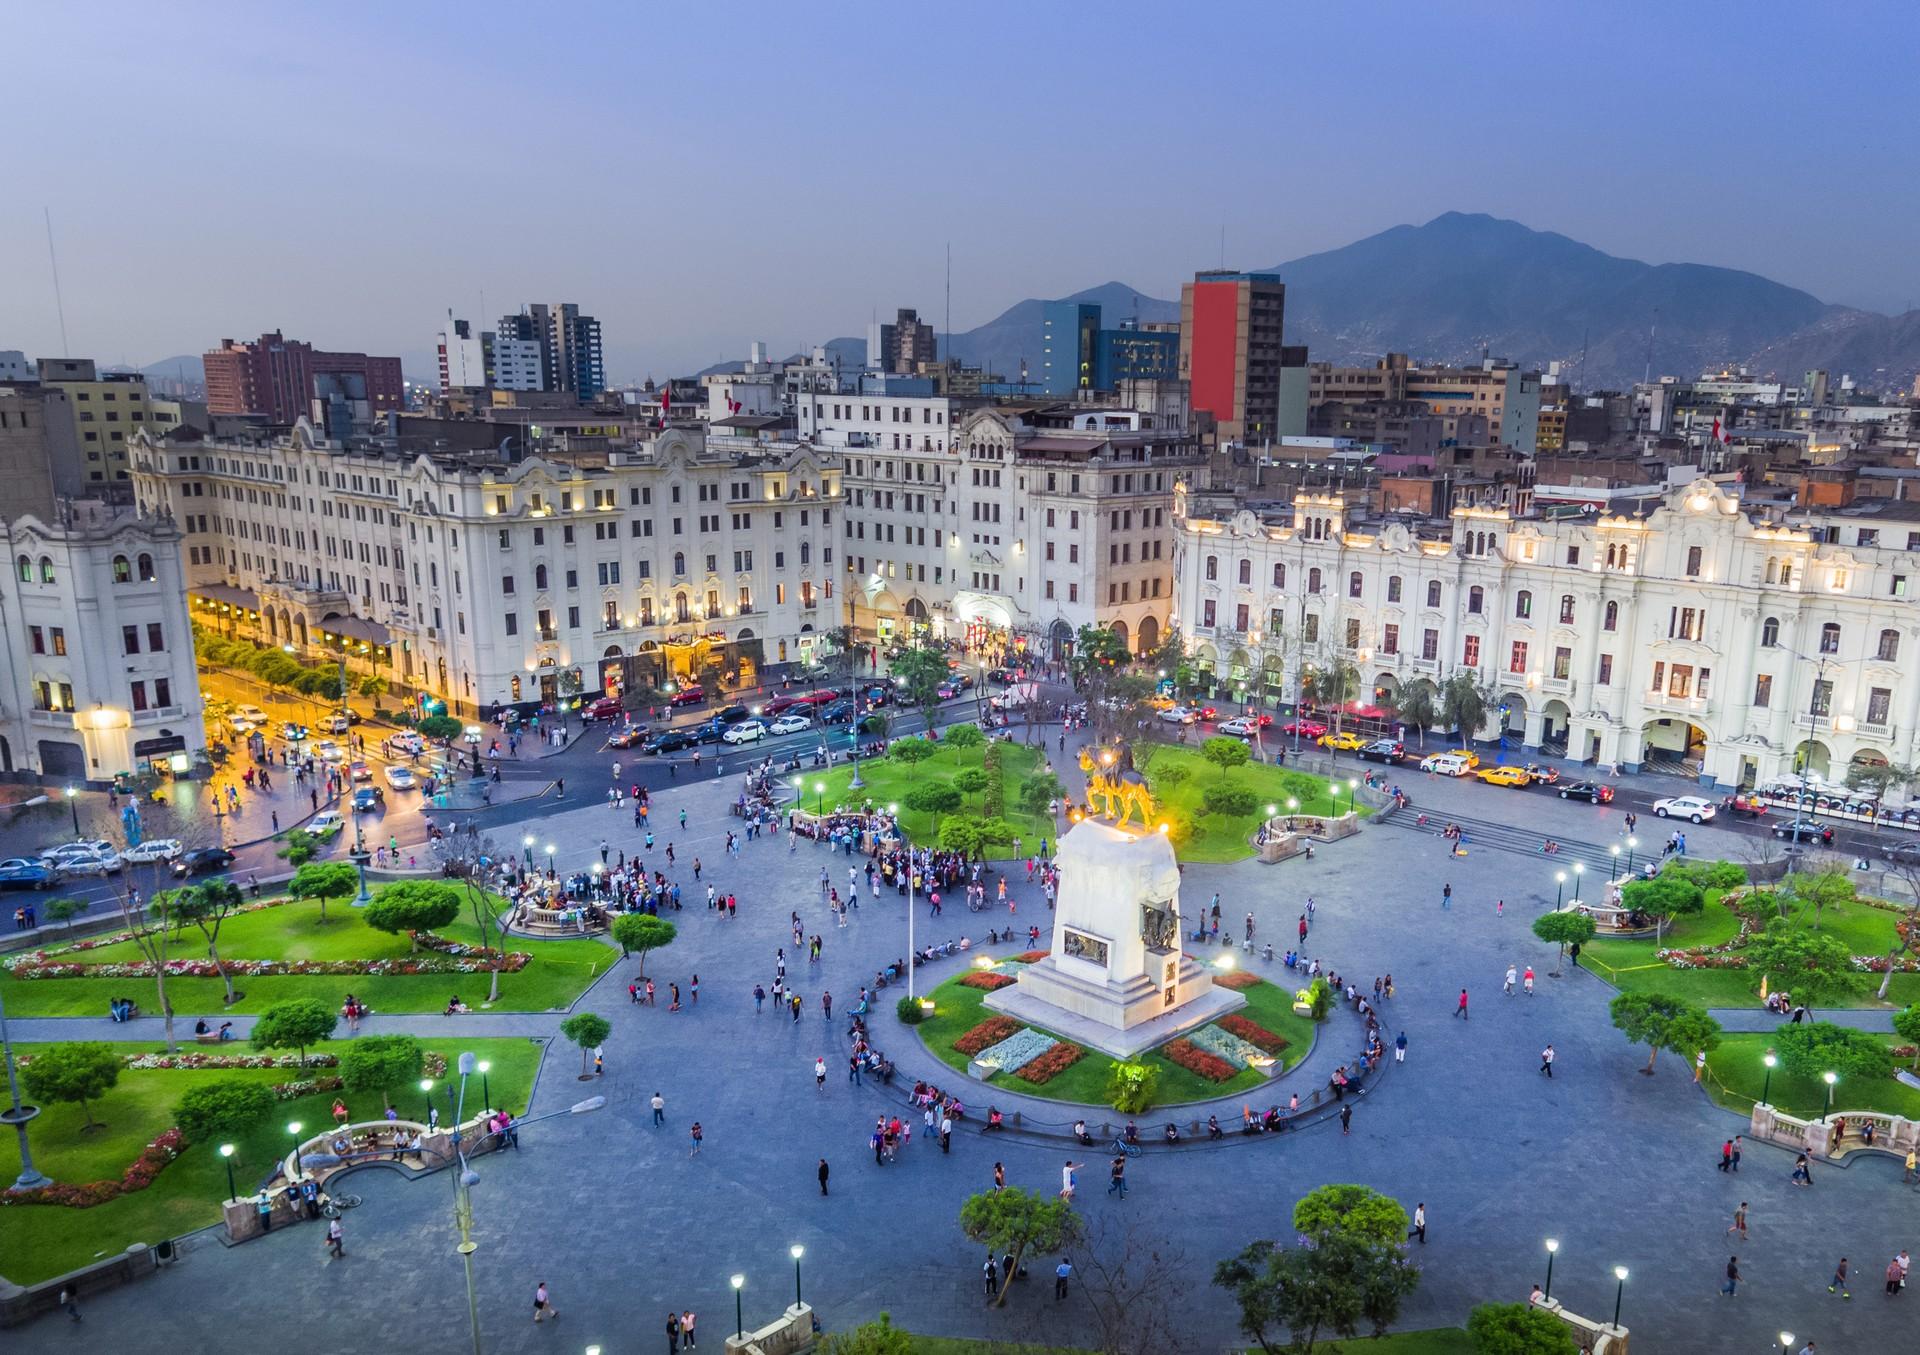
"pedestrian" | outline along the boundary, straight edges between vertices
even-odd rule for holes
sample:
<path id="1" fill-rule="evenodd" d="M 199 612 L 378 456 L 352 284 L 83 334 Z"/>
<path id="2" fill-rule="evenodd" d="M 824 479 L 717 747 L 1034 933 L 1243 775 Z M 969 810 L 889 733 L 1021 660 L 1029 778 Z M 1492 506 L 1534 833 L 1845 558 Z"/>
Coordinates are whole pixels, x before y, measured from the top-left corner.
<path id="1" fill-rule="evenodd" d="M 1920 1151 L 1910 1147 L 1904 1161 L 1904 1168 L 1903 1183 L 1912 1182 L 1915 1178 L 1917 1168 L 1920 1168 Z"/>
<path id="2" fill-rule="evenodd" d="M 1743 1150 L 1743 1136 L 1736 1135 L 1733 1140 L 1731 1167 L 1731 1171 L 1737 1174 Z"/>
<path id="3" fill-rule="evenodd" d="M 1069 1159 L 1064 1165 L 1061 1172 L 1062 1187 L 1059 1193 L 1060 1198 L 1070 1204 L 1073 1198 L 1075 1187 L 1075 1169 L 1078 1164 Z M 998 1174 L 996 1163 L 996 1176 Z"/>
<path id="4" fill-rule="evenodd" d="M 1460 992 L 1456 1009 L 1455 1016 L 1464 1019 L 1470 1019 L 1468 1013 L 1468 992 L 1464 987 Z"/>
<path id="5" fill-rule="evenodd" d="M 1397 1036 L 1395 1042 L 1395 1061 L 1404 1064 L 1408 1042 L 1406 1034 L 1403 1029 Z"/>
<path id="6" fill-rule="evenodd" d="M 1410 1237 L 1417 1237 L 1421 1244 L 1425 1246 L 1427 1225 L 1424 1201 L 1416 1205 Z"/>
<path id="7" fill-rule="evenodd" d="M 1534 972 L 1529 964 L 1525 969 L 1523 975 L 1523 988 L 1526 995 L 1530 996 L 1534 994 Z"/>
<path id="8" fill-rule="evenodd" d="M 952 1132 L 952 1122 L 949 1114 L 943 1112 L 939 1123 L 939 1136 L 942 1153 L 950 1153 L 950 1147 Z"/>
<path id="9" fill-rule="evenodd" d="M 703 1131 L 700 1122 L 694 1121 L 690 1128 L 690 1140 L 691 1144 L 690 1157 L 700 1153 L 703 1141 Z"/>
<path id="10" fill-rule="evenodd" d="M 344 1258 L 343 1237 L 343 1230 L 341 1222 L 337 1217 L 330 1221 L 327 1231 L 326 1247 L 333 1258 Z"/>
<path id="11" fill-rule="evenodd" d="M 1706 1067 L 1707 1057 L 1706 1050 L 1698 1050 L 1694 1062 L 1694 1075 L 1693 1079 L 1696 1084 L 1701 1081 Z"/>
<path id="12" fill-rule="evenodd" d="M 1851 1296 L 1848 1283 L 1849 1271 L 1849 1263 L 1847 1258 L 1843 1256 L 1837 1264 L 1833 1278 L 1828 1287 L 1829 1294 L 1838 1292 L 1843 1299 L 1850 1300 Z"/>
<path id="13" fill-rule="evenodd" d="M 1126 1194 L 1125 1167 L 1126 1159 L 1124 1155 L 1117 1155 L 1111 1161 L 1109 1195 L 1118 1194 L 1123 1200 Z"/>
<path id="14" fill-rule="evenodd" d="M 830 990 L 823 990 L 821 1001 L 823 1013 L 823 1019 L 830 1022 L 832 1018 L 832 996 Z"/>
<path id="15" fill-rule="evenodd" d="M 1730 1256 L 1725 1268 L 1726 1279 L 1721 1288 L 1722 1294 L 1729 1297 L 1736 1296 L 1740 1274 L 1737 1262 L 1737 1256 Z"/>
<path id="16" fill-rule="evenodd" d="M 756 982 L 753 993 L 757 1015 L 761 1013 L 766 995 L 764 987 Z"/>
<path id="17" fill-rule="evenodd" d="M 1068 1259 L 1063 1256 L 1055 1269 L 1055 1295 L 1056 1301 L 1063 1300 L 1068 1296 L 1069 1282 L 1073 1269 Z"/>
<path id="18" fill-rule="evenodd" d="M 821 1193 L 824 1197 L 829 1194 L 828 1185 L 830 1171 L 827 1159 L 823 1157 L 818 1160 L 817 1175 Z"/>
<path id="19" fill-rule="evenodd" d="M 1542 1061 L 1540 1071 L 1551 1080 L 1553 1076 L 1553 1064 L 1555 1056 L 1554 1047 L 1549 1043 L 1543 1049 L 1541 1055 Z"/>
<path id="20" fill-rule="evenodd" d="M 817 1056 L 814 1065 L 814 1072 L 817 1090 L 823 1093 L 826 1076 L 826 1065 L 823 1057 Z"/>
<path id="21" fill-rule="evenodd" d="M 998 1293 L 999 1271 L 996 1260 L 990 1252 L 984 1261 L 983 1272 L 984 1293 L 990 1299 Z"/>
<path id="22" fill-rule="evenodd" d="M 1740 1240 L 1744 1242 L 1747 1238 L 1748 1212 L 1748 1202 L 1742 1201 L 1734 1214 L 1732 1222 L 1726 1231 L 1730 1235 L 1737 1235 Z"/>
<path id="23" fill-rule="evenodd" d="M 1352 1103 L 1343 1103 L 1340 1115 L 1343 1136 L 1350 1134 L 1350 1123 L 1352 1116 Z"/>
<path id="24" fill-rule="evenodd" d="M 1723 1142 L 1718 1170 L 1724 1173 L 1730 1170 L 1732 1159 L 1732 1140 L 1728 1139 Z"/>
<path id="25" fill-rule="evenodd" d="M 697 1345 L 694 1338 L 696 1317 L 692 1310 L 683 1310 L 681 1315 L 680 1324 L 682 1344 L 686 1349 L 693 1349 Z"/>
<path id="26" fill-rule="evenodd" d="M 670 1311 L 666 1320 L 666 1328 L 669 1341 L 669 1349 L 670 1355 L 677 1355 L 679 1347 L 679 1328 L 678 1313 Z"/>
<path id="27" fill-rule="evenodd" d="M 1904 1282 L 1904 1271 L 1897 1256 L 1889 1264 L 1885 1273 L 1885 1292 L 1887 1296 L 1897 1296 Z"/>
<path id="28" fill-rule="evenodd" d="M 533 1300 L 534 1314 L 533 1321 L 537 1324 L 549 1317 L 557 1320 L 559 1315 L 557 1309 L 551 1305 L 550 1294 L 546 1284 L 543 1280 L 537 1284 Z"/>
<path id="29" fill-rule="evenodd" d="M 596 1048 L 594 1056 L 594 1073 L 595 1077 L 600 1077 L 604 1075 L 604 1056 L 603 1049 Z"/>
<path id="30" fill-rule="evenodd" d="M 1005 1188 L 1005 1176 L 1003 1164 L 996 1161 L 993 1167 L 993 1190 L 998 1191 Z"/>
<path id="31" fill-rule="evenodd" d="M 1450 910 L 1451 905 L 1452 891 L 1450 882 L 1443 884 L 1442 897 L 1442 904 L 1443 910 Z"/>
<path id="32" fill-rule="evenodd" d="M 664 1099 L 662 1093 L 656 1089 L 650 1100 L 653 1125 L 657 1127 L 664 1123 Z"/>
<path id="33" fill-rule="evenodd" d="M 82 1320 L 77 1304 L 77 1291 L 70 1286 L 65 1286 L 59 1291 L 58 1302 L 61 1309 L 66 1312 L 72 1322 L 78 1323 Z M 1890 1293 L 1897 1286 L 1890 1285 Z M 1060 1284 L 1063 1288 L 1065 1281 L 1061 1280 Z"/>
<path id="34" fill-rule="evenodd" d="M 1516 966 L 1510 964 L 1505 974 L 1503 989 L 1504 993 L 1509 996 L 1514 995 L 1515 988 L 1518 977 L 1518 972 Z"/>

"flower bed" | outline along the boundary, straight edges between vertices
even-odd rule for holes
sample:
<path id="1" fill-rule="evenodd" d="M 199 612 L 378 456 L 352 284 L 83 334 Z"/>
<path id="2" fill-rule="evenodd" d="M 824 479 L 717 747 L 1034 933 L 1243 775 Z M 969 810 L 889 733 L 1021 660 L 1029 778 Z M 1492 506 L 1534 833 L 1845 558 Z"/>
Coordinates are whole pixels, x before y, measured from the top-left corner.
<path id="1" fill-rule="evenodd" d="M 308 1095 L 341 1090 L 344 1086 L 344 1079 L 337 1075 L 272 1084 L 272 1091 L 279 1100 L 295 1100 Z"/>
<path id="2" fill-rule="evenodd" d="M 79 939 L 36 950 L 20 952 L 0 960 L 0 965 L 11 970 L 21 965 L 59 955 L 85 952 L 134 940 L 135 933 L 129 929 L 117 932 Z M 231 910 L 230 917 L 285 906 L 295 900 L 282 896 L 272 899 L 246 902 Z"/>
<path id="3" fill-rule="evenodd" d="M 1042 949 L 1043 950 L 1028 950 L 1013 958 L 1023 963 L 1035 963 L 1048 956 L 1051 951 Z"/>
<path id="4" fill-rule="evenodd" d="M 168 977 L 218 978 L 223 970 L 228 977 L 343 975 L 358 976 L 401 976 L 425 974 L 468 974 L 521 971 L 534 957 L 526 952 L 494 952 L 484 959 L 434 953 L 377 960 L 326 961 L 226 960 L 218 967 L 209 959 L 169 959 L 164 968 Z M 14 978 L 22 980 L 81 978 L 152 978 L 155 968 L 146 961 L 115 963 L 62 962 L 38 956 L 43 953 L 35 952 L 6 962 Z"/>
<path id="5" fill-rule="evenodd" d="M 1052 1036 L 1023 1026 L 1014 1034 L 980 1052 L 976 1057 L 981 1063 L 993 1065 L 1003 1072 L 1017 1072 L 1036 1059 L 1046 1054 L 1059 1043 Z"/>
<path id="6" fill-rule="evenodd" d="M 0 1192 L 0 1205 L 47 1204 L 79 1208 L 89 1208 L 150 1186 L 162 1170 L 176 1158 L 186 1144 L 180 1129 L 171 1127 L 146 1146 L 138 1157 L 127 1167 L 118 1181 L 99 1181 L 78 1185 L 58 1183 L 35 1190 L 20 1192 Z"/>
<path id="7" fill-rule="evenodd" d="M 1214 1025 L 1207 1025 L 1194 1030 L 1187 1039 L 1200 1049 L 1221 1059 L 1238 1071 L 1267 1060 L 1267 1056 L 1256 1046 Z"/>
<path id="8" fill-rule="evenodd" d="M 1013 976 L 993 971 L 975 971 L 962 976 L 959 981 L 962 985 L 990 991 L 1011 985 L 1017 981 Z"/>
<path id="9" fill-rule="evenodd" d="M 1016 1075 L 1023 1080 L 1036 1085 L 1043 1084 L 1083 1057 L 1084 1050 L 1079 1046 L 1070 1042 L 1057 1041 L 1042 1054 L 1026 1063 L 1016 1070 Z"/>
<path id="10" fill-rule="evenodd" d="M 1258 975 L 1246 970 L 1233 970 L 1214 975 L 1213 982 L 1217 985 L 1237 990 L 1243 990 L 1253 987 L 1263 981 Z"/>
<path id="11" fill-rule="evenodd" d="M 1289 1041 L 1246 1017 L 1236 1014 L 1220 1017 L 1215 1024 L 1221 1029 L 1269 1054 L 1277 1055 L 1289 1046 Z"/>
<path id="12" fill-rule="evenodd" d="M 961 1054 L 973 1056 L 1017 1033 L 1021 1028 L 1021 1023 L 1011 1017 L 995 1016 L 983 1021 L 955 1039 L 952 1047 Z"/>
<path id="13" fill-rule="evenodd" d="M 128 1070 L 172 1070 L 258 1068 L 312 1068 L 337 1066 L 339 1057 L 329 1054 L 311 1054 L 302 1062 L 298 1055 L 220 1055 L 189 1053 L 176 1055 L 158 1054 L 127 1054 L 121 1056 L 123 1064 Z M 24 1066 L 32 1062 L 34 1055 L 20 1055 L 15 1060 L 18 1065 Z"/>
<path id="14" fill-rule="evenodd" d="M 1162 1046 L 1159 1052 L 1179 1066 L 1210 1081 L 1223 1082 L 1232 1079 L 1238 1071 L 1225 1060 L 1201 1048 L 1188 1038 L 1177 1038 Z"/>

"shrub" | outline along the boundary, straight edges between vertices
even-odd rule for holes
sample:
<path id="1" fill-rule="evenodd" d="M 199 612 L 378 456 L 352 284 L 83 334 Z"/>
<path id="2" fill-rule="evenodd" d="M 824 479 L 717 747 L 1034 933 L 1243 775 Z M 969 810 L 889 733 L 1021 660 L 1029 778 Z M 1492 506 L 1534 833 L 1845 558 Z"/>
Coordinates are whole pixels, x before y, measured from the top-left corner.
<path id="1" fill-rule="evenodd" d="M 995 1016 L 981 1022 L 954 1040 L 953 1047 L 957 1052 L 970 1056 L 974 1055 L 1016 1034 L 1023 1027 L 1020 1022 L 1008 1016 Z"/>
<path id="2" fill-rule="evenodd" d="M 1056 1043 L 1043 1054 L 1025 1064 L 1017 1070 L 1016 1076 L 1032 1084 L 1043 1084 L 1083 1057 L 1084 1050 L 1079 1046 L 1070 1042 L 1061 1041 Z"/>
<path id="3" fill-rule="evenodd" d="M 1255 813 L 1258 807 L 1258 798 L 1252 790 L 1236 786 L 1213 786 L 1206 790 L 1203 799 L 1203 813 L 1227 817 L 1244 817 Z"/>
<path id="4" fill-rule="evenodd" d="M 1215 1023 L 1226 1031 L 1270 1054 L 1277 1054 L 1288 1047 L 1289 1041 L 1255 1022 L 1238 1014 L 1231 1014 L 1219 1018 Z"/>
<path id="5" fill-rule="evenodd" d="M 1175 765 L 1169 765 L 1154 773 L 1151 779 L 1161 787 L 1170 788 L 1180 784 L 1190 777 L 1190 769 Z"/>
<path id="6" fill-rule="evenodd" d="M 1304 808 L 1324 793 L 1324 784 L 1316 778 L 1302 773 L 1294 772 L 1283 775 L 1280 781 L 1283 797 L 1297 798 Z"/>
<path id="7" fill-rule="evenodd" d="M 898 1019 L 907 1025 L 918 1025 L 924 1018 L 925 1014 L 919 998 L 903 995 L 898 1000 L 895 1008 Z"/>
<path id="8" fill-rule="evenodd" d="M 1105 1092 L 1108 1103 L 1122 1113 L 1136 1113 L 1145 1111 L 1153 1105 L 1158 1094 L 1159 1070 L 1153 1066 L 1140 1063 L 1116 1060 L 1109 1071 Z"/>
<path id="9" fill-rule="evenodd" d="M 993 991 L 1012 984 L 1016 981 L 1013 976 L 989 971 L 974 971 L 963 976 L 959 981 L 963 985 L 989 991 Z"/>
<path id="10" fill-rule="evenodd" d="M 175 1116 L 180 1128 L 190 1137 L 197 1140 L 243 1135 L 258 1127 L 275 1111 L 276 1097 L 266 1084 L 238 1079 L 220 1079 L 189 1088 L 176 1105 Z"/>
<path id="11" fill-rule="evenodd" d="M 1226 1061 L 1202 1049 L 1186 1038 L 1178 1038 L 1162 1047 L 1161 1053 L 1175 1064 L 1206 1079 L 1217 1082 L 1229 1080 L 1236 1075 L 1236 1070 Z"/>
<path id="12" fill-rule="evenodd" d="M 1332 989 L 1323 978 L 1315 978 L 1308 991 L 1308 1001 L 1311 1009 L 1312 1019 L 1317 1021 L 1324 1020 L 1330 1011 L 1333 999 Z"/>

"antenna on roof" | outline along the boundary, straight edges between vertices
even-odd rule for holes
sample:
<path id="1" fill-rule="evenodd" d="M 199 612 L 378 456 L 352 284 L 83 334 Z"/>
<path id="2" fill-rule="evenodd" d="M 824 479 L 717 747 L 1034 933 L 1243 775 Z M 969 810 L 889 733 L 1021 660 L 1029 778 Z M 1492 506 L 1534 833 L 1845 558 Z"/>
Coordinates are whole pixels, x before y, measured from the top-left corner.
<path id="1" fill-rule="evenodd" d="M 951 348 L 951 241 L 946 243 L 945 258 L 945 316 L 946 344 L 944 352 L 948 362 L 952 361 Z M 936 360 L 942 355 L 936 352 Z"/>
<path id="2" fill-rule="evenodd" d="M 64 316 L 64 309 L 58 273 L 53 234 L 51 226 L 50 209 L 43 206 L 51 276 L 56 302 L 56 309 L 61 336 L 63 358 L 70 357 L 70 350 Z"/>

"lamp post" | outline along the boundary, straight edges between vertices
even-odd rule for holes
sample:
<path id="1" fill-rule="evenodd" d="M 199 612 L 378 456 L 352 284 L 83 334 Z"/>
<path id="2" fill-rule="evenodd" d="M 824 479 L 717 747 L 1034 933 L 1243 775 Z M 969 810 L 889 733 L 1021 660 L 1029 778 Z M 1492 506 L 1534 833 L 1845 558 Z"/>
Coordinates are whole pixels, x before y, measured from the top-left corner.
<path id="1" fill-rule="evenodd" d="M 483 1101 L 487 1109 L 492 1109 L 490 1086 L 487 1076 L 491 1066 L 489 1060 L 479 1060 L 476 1066 L 483 1079 Z"/>
<path id="2" fill-rule="evenodd" d="M 1584 864 L 1576 861 L 1573 866 L 1574 876 L 1574 893 L 1573 900 L 1577 905 L 1581 900 L 1581 885 L 1584 872 Z"/>
<path id="3" fill-rule="evenodd" d="M 1554 1258 L 1559 1246 L 1558 1240 L 1553 1238 L 1546 1238 L 1545 1245 L 1548 1256 L 1548 1261 L 1545 1284 L 1542 1297 L 1543 1301 L 1550 1300 Z"/>
<path id="4" fill-rule="evenodd" d="M 1619 878 L 1620 873 L 1619 869 L 1620 847 L 1618 844 L 1612 844 L 1609 849 L 1611 855 L 1613 859 L 1612 872 L 1615 879 Z"/>
<path id="5" fill-rule="evenodd" d="M 1822 1120 L 1823 1125 L 1831 1113 L 1833 1101 L 1833 1089 L 1837 1081 L 1837 1074 L 1832 1071 L 1826 1071 L 1821 1075 L 1826 1087 L 1826 1100 Z"/>
<path id="6" fill-rule="evenodd" d="M 65 793 L 72 816 L 73 827 L 76 840 L 80 835 L 80 826 L 77 813 L 77 789 L 70 785 L 65 788 Z"/>
<path id="7" fill-rule="evenodd" d="M 229 1142 L 219 1145 L 218 1151 L 225 1164 L 229 1188 L 228 1201 L 237 1199 L 237 1188 L 233 1172 L 232 1157 L 235 1151 L 235 1146 Z"/>
<path id="8" fill-rule="evenodd" d="M 1557 889 L 1556 894 L 1556 911 L 1560 910 L 1564 895 L 1564 888 L 1567 878 L 1567 873 L 1559 870 L 1556 874 Z"/>
<path id="9" fill-rule="evenodd" d="M 1778 1061 L 1775 1054 L 1768 1052 L 1763 1057 L 1763 1061 L 1766 1071 L 1764 1076 L 1762 1104 L 1770 1104 L 1770 1081 L 1772 1072 Z"/>
<path id="10" fill-rule="evenodd" d="M 1349 778 L 1348 783 L 1350 795 L 1349 812 L 1352 813 L 1356 812 L 1357 790 L 1359 782 L 1357 778 Z"/>
<path id="11" fill-rule="evenodd" d="M 550 842 L 545 846 L 545 851 L 549 861 L 549 875 L 553 874 L 555 866 L 555 846 Z"/>
<path id="12" fill-rule="evenodd" d="M 914 997 L 915 950 L 914 923 L 914 876 L 915 872 L 913 849 L 901 833 L 901 837 L 907 848 L 906 857 L 907 880 L 909 888 L 907 977 L 909 1001 Z M 889 803 L 888 813 L 893 819 L 898 830 L 898 803 Z"/>
<path id="13" fill-rule="evenodd" d="M 859 710 L 859 703 L 856 697 L 853 717 L 849 727 L 850 749 L 850 761 L 852 765 L 852 775 L 849 785 L 850 789 L 861 789 L 865 784 L 861 776 L 859 753 L 859 735 L 861 725 L 864 719 Z"/>
<path id="14" fill-rule="evenodd" d="M 21 1104 L 14 1061 L 8 1034 L 3 1002 L 0 1002 L 0 1047 L 4 1053 L 10 1101 L 9 1107 L 0 1113 L 0 1123 L 12 1125 L 16 1131 L 22 1170 L 12 1187 L 15 1191 L 36 1189 L 52 1184 L 52 1180 L 38 1171 L 32 1162 L 28 1139 L 28 1124 L 41 1113 L 39 1107 Z"/>
<path id="15" fill-rule="evenodd" d="M 1615 1266 L 1614 1271 L 1617 1280 L 1616 1301 L 1612 1325 L 1617 1331 L 1620 1326 L 1620 1313 L 1625 1281 L 1628 1277 L 1628 1269 L 1624 1266 Z"/>
<path id="16" fill-rule="evenodd" d="M 1783 1351 L 1790 1349 L 1795 1338 L 1792 1332 L 1782 1331 L 1777 1335 Z"/>
<path id="17" fill-rule="evenodd" d="M 822 812 L 822 799 L 824 792 L 824 781 L 816 781 L 814 787 L 816 794 L 816 816 L 818 817 Z"/>
<path id="18" fill-rule="evenodd" d="M 795 1266 L 795 1309 L 802 1307 L 801 1278 L 801 1260 L 805 1248 L 800 1244 L 793 1244 L 789 1250 Z"/>
<path id="19" fill-rule="evenodd" d="M 523 837 L 523 848 L 525 864 L 527 868 L 531 869 L 534 863 L 533 850 L 535 839 L 533 835 L 529 834 Z"/>
<path id="20" fill-rule="evenodd" d="M 1637 846 L 1637 836 L 1629 835 L 1627 839 L 1628 853 L 1627 869 L 1630 876 L 1634 873 L 1634 850 Z"/>
<path id="21" fill-rule="evenodd" d="M 300 1169 L 299 1157 L 300 1135 L 303 1129 L 303 1123 L 299 1121 L 290 1121 L 286 1127 L 293 1141 L 293 1172 L 290 1176 L 290 1180 L 297 1179 Z"/>
<path id="22" fill-rule="evenodd" d="M 742 1310 L 742 1291 L 745 1281 L 745 1275 L 736 1273 L 730 1277 L 730 1283 L 735 1293 L 736 1303 L 736 1318 L 737 1340 L 744 1341 L 744 1326 Z"/>
<path id="23" fill-rule="evenodd" d="M 432 1112 L 431 1091 L 434 1085 L 433 1079 L 427 1078 L 422 1078 L 419 1084 L 420 1089 L 423 1095 L 423 1102 L 426 1107 L 426 1112 L 422 1119 L 431 1122 Z"/>

